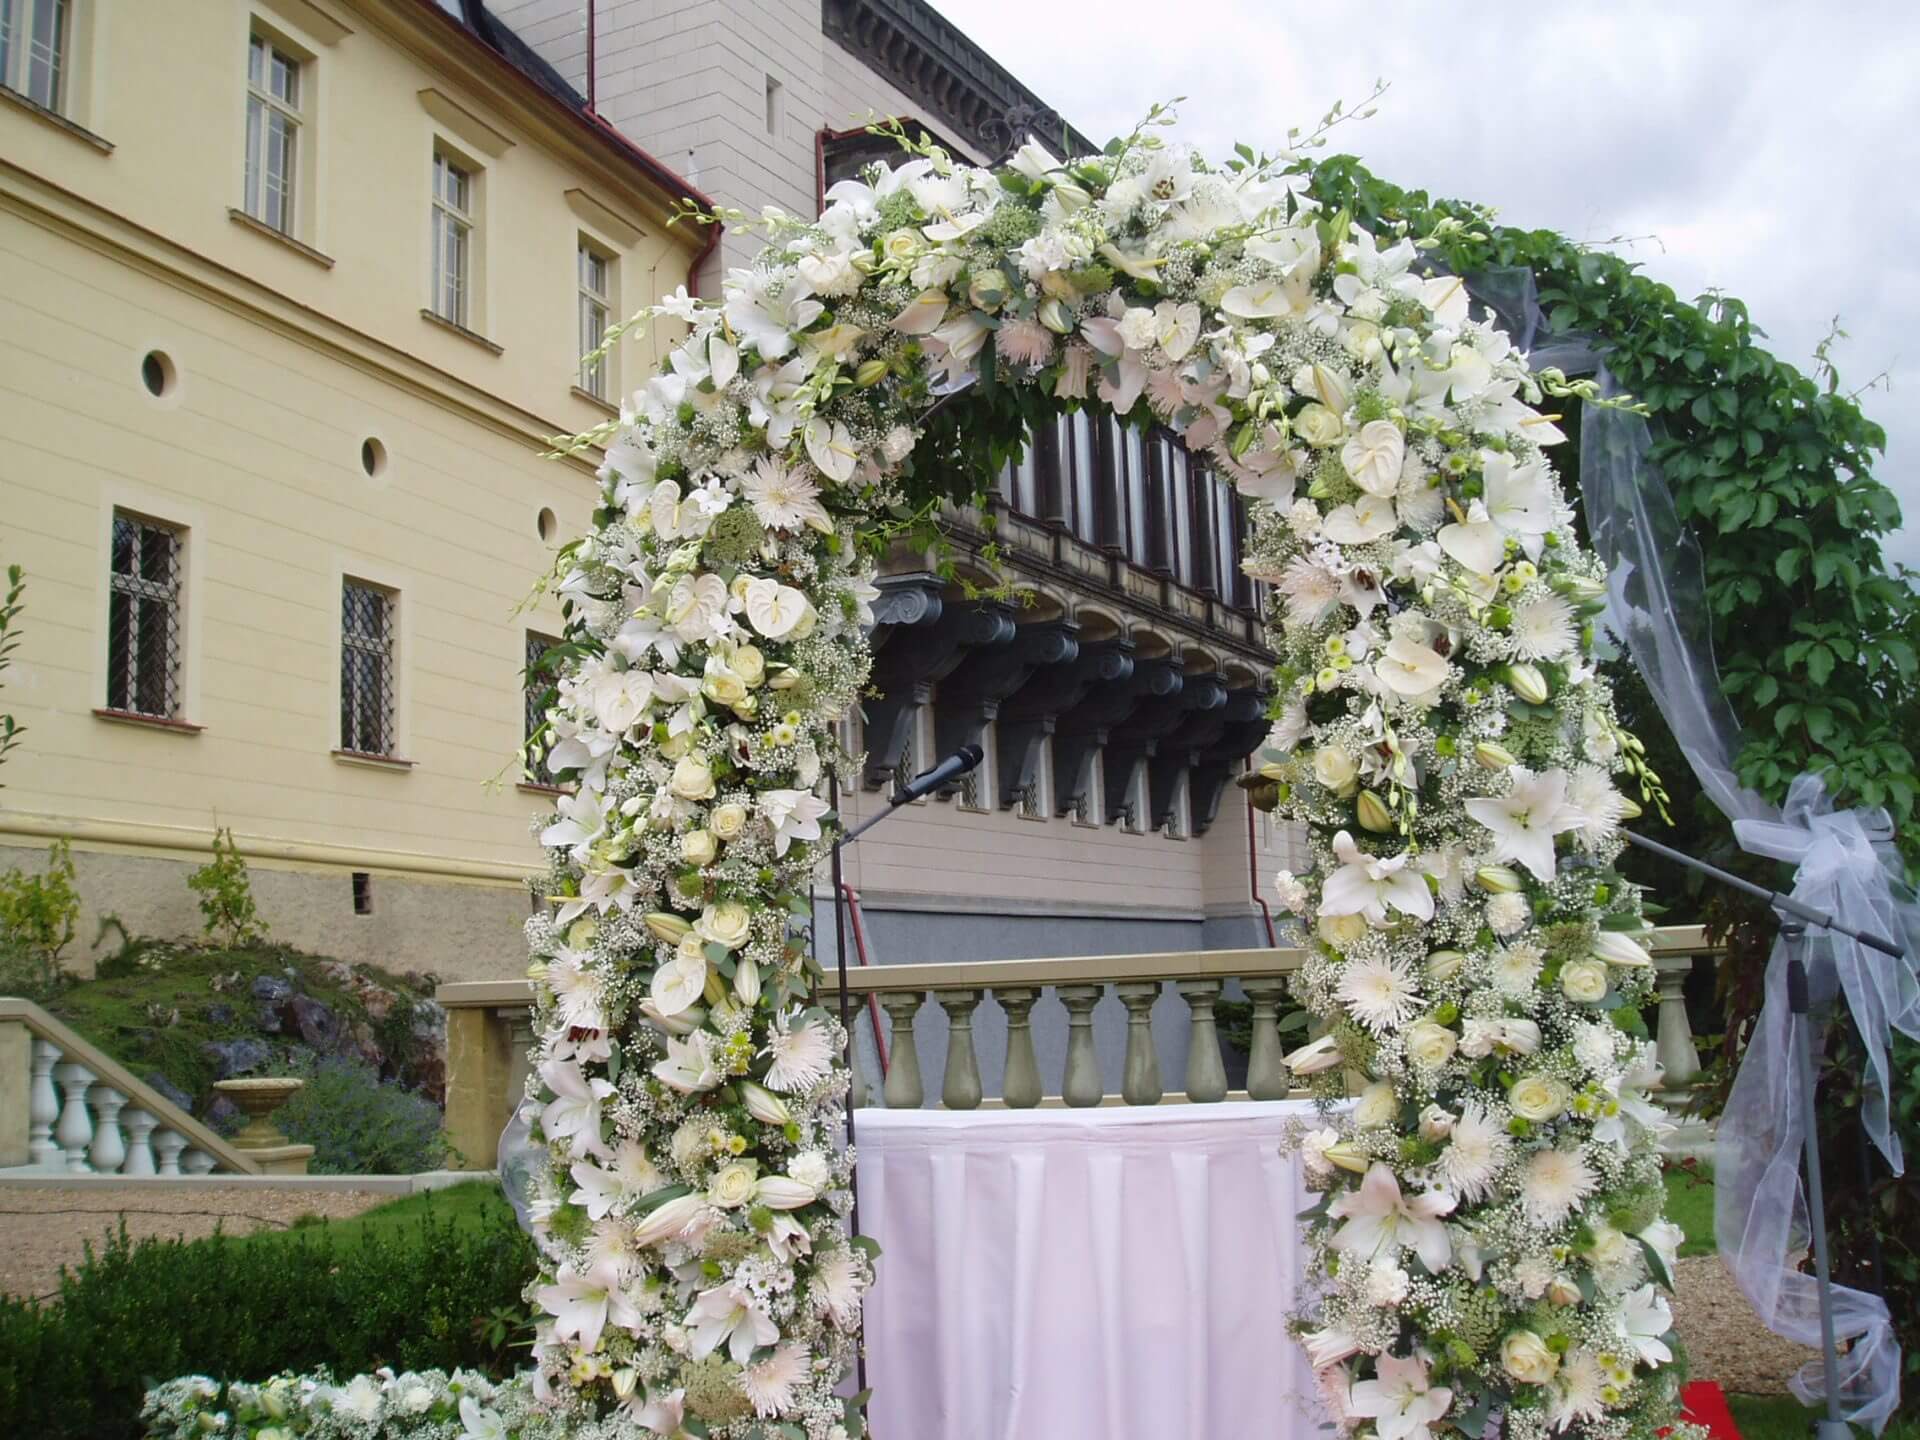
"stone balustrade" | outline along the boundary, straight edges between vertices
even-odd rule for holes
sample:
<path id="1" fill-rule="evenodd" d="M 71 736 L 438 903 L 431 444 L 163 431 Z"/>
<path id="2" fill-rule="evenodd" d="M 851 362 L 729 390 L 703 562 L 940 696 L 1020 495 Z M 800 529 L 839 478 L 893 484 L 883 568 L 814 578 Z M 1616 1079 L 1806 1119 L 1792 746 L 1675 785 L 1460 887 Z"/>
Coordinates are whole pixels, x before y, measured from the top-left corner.
<path id="1" fill-rule="evenodd" d="M 847 989 L 866 1056 L 878 1055 L 866 1011 L 871 1002 L 882 1013 L 888 1058 L 883 1079 L 871 1058 L 856 1066 L 856 1103 L 915 1109 L 933 1101 L 947 1108 L 1126 1105 L 1283 1099 L 1292 1091 L 1284 1054 L 1279 1021 L 1289 1006 L 1289 980 L 1307 958 L 1299 949 L 1247 949 L 881 966 L 849 971 Z M 530 1027 L 530 986 L 522 980 L 443 984 L 436 996 L 449 1013 L 447 1129 L 470 1169 L 492 1165 L 497 1138 L 525 1085 Z M 1656 930 L 1651 945 L 1658 973 L 1656 1050 L 1665 1068 L 1661 1097 L 1675 1110 L 1684 1110 L 1700 1065 L 1682 994 L 1696 956 L 1716 954 L 1697 926 Z M 1248 1004 L 1251 1016 L 1243 1084 L 1231 1084 L 1215 1008 L 1225 997 Z M 1103 1068 L 1095 1012 L 1110 997 L 1125 1015 L 1107 1055 L 1115 1063 Z M 1038 1014 L 1065 1027 L 1045 1047 L 1056 1063 L 1044 1067 L 1035 1038 L 1036 1010 L 1049 993 L 1057 1003 Z M 923 1040 L 946 1034 L 937 1081 L 922 1056 Z M 838 1005 L 838 977 L 827 974 L 819 998 L 829 1009 Z M 990 1063 L 983 1065 L 979 1036 L 991 1021 Z M 1174 1067 L 1163 1066 L 1163 1053 L 1185 1057 Z"/>
<path id="2" fill-rule="evenodd" d="M 232 1146 L 35 1005 L 19 999 L 0 999 L 0 1180 L 9 1175 L 116 1175 L 129 1178 L 196 1176 L 217 1172 L 260 1174 L 269 1169 Z"/>

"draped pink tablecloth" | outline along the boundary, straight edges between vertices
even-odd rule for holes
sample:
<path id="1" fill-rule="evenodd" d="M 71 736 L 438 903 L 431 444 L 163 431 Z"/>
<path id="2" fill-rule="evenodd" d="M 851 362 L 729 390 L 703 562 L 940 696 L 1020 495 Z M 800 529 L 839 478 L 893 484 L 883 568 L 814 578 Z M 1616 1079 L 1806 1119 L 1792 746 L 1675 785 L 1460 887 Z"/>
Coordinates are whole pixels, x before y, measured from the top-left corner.
<path id="1" fill-rule="evenodd" d="M 862 1228 L 884 1248 L 866 1319 L 875 1440 L 1140 1440 L 1307 1436 L 1325 1423 L 1305 1357 L 1286 1329 L 1305 1263 L 1297 1214 L 1310 1203 L 1294 1158 L 1279 1151 L 1287 1123 L 1312 1116 L 1311 1104 L 1293 1102 L 968 1112 L 861 1110 L 856 1116 Z"/>

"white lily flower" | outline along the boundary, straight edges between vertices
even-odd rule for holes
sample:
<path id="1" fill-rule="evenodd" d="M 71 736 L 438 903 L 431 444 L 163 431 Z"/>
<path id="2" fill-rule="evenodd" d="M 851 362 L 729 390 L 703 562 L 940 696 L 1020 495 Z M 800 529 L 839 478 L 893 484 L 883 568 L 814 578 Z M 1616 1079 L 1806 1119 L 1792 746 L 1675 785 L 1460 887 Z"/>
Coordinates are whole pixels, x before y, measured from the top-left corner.
<path id="1" fill-rule="evenodd" d="M 1453 1248 L 1443 1218 L 1454 1210 L 1457 1199 L 1444 1191 L 1430 1190 L 1409 1197 L 1404 1195 L 1394 1171 L 1383 1162 L 1372 1165 L 1357 1190 L 1344 1192 L 1330 1204 L 1328 1214 L 1345 1221 L 1330 1242 L 1333 1248 L 1360 1261 L 1391 1257 L 1412 1249 L 1431 1273 L 1440 1274 L 1449 1264 Z"/>
<path id="2" fill-rule="evenodd" d="M 463 1395 L 460 1399 L 458 1410 L 463 1428 L 461 1440 L 509 1440 L 509 1433 L 504 1418 L 495 1411 L 484 1407 L 471 1395 Z"/>
<path id="3" fill-rule="evenodd" d="M 541 1131 L 548 1140 L 573 1140 L 581 1153 L 610 1158 L 601 1135 L 601 1104 L 615 1094 L 615 1087 L 602 1077 L 587 1079 L 580 1066 L 575 1062 L 549 1061 L 540 1066 L 539 1076 L 556 1097 L 544 1107 L 541 1117 Z"/>
<path id="4" fill-rule="evenodd" d="M 745 269 L 732 270 L 726 283 L 725 317 L 731 328 L 765 360 L 779 360 L 794 348 L 794 333 L 805 329 L 825 310 L 820 301 L 811 298 L 805 279 L 795 272 L 779 277 L 785 281 L 776 291 L 774 274 Z"/>
<path id="5" fill-rule="evenodd" d="M 724 1079 L 724 1075 L 713 1059 L 704 1032 L 695 1031 L 686 1039 L 667 1036 L 667 1058 L 655 1064 L 651 1073 L 671 1088 L 682 1094 L 694 1094 L 713 1089 Z"/>
<path id="6" fill-rule="evenodd" d="M 1670 1363 L 1673 1358 L 1672 1351 L 1662 1338 L 1673 1329 L 1671 1307 L 1650 1282 L 1624 1298 L 1615 1320 L 1617 1332 L 1642 1363 L 1652 1366 Z"/>
<path id="7" fill-rule="evenodd" d="M 584 1351 L 595 1351 L 608 1322 L 627 1330 L 639 1326 L 642 1316 L 624 1294 L 614 1277 L 598 1271 L 582 1275 L 570 1265 L 562 1265 L 556 1273 L 555 1283 L 537 1288 L 535 1299 L 542 1309 L 555 1317 L 553 1332 L 558 1339 L 576 1339 Z"/>
<path id="8" fill-rule="evenodd" d="M 778 1328 L 750 1290 L 734 1281 L 701 1292 L 688 1312 L 687 1321 L 690 1331 L 690 1353 L 695 1360 L 704 1359 L 724 1343 L 736 1364 L 747 1364 L 757 1348 L 773 1345 L 781 1337 Z"/>
<path id="9" fill-rule="evenodd" d="M 1407 868 L 1409 858 L 1405 853 L 1391 858 L 1376 857 L 1360 851 L 1349 832 L 1342 830 L 1336 836 L 1332 847 L 1342 863 L 1324 882 L 1320 908 L 1323 918 L 1359 914 L 1374 926 L 1385 926 L 1390 908 L 1425 921 L 1433 917 L 1433 897 L 1422 874 Z"/>
<path id="10" fill-rule="evenodd" d="M 759 798 L 760 809 L 774 829 L 776 855 L 784 857 L 795 840 L 817 841 L 822 835 L 820 821 L 832 808 L 825 801 L 807 791 L 792 789 L 772 789 L 762 792 Z"/>
<path id="11" fill-rule="evenodd" d="M 1567 773 L 1559 769 L 1538 774 L 1518 765 L 1509 771 L 1513 784 L 1506 797 L 1469 799 L 1464 804 L 1469 815 L 1493 834 L 1495 860 L 1519 862 L 1543 884 L 1552 882 L 1555 872 L 1555 836 L 1578 827 L 1582 817 L 1566 803 Z"/>
<path id="12" fill-rule="evenodd" d="M 1376 1379 L 1354 1383 L 1345 1401 L 1352 1416 L 1374 1420 L 1374 1432 L 1379 1440 L 1432 1440 L 1431 1425 L 1445 1417 L 1452 1404 L 1453 1392 L 1449 1387 L 1430 1385 L 1427 1363 L 1415 1356 L 1403 1358 L 1385 1354 L 1375 1357 Z"/>
<path id="13" fill-rule="evenodd" d="M 561 817 L 541 831 L 540 843 L 551 848 L 566 848 L 578 859 L 582 858 L 604 831 L 605 821 L 600 793 L 583 788 L 572 794 L 560 796 L 555 805 Z"/>
<path id="14" fill-rule="evenodd" d="M 1366 494 L 1356 501 L 1336 507 L 1326 515 L 1322 529 L 1324 537 L 1336 544 L 1347 545 L 1370 543 L 1392 534 L 1398 526 L 1396 510 L 1391 498 Z"/>
<path id="15" fill-rule="evenodd" d="M 1436 702 L 1440 691 L 1452 674 L 1452 665 L 1429 645 L 1407 637 L 1391 640 L 1373 667 L 1382 684 L 1399 696 L 1420 705 L 1430 705 Z"/>

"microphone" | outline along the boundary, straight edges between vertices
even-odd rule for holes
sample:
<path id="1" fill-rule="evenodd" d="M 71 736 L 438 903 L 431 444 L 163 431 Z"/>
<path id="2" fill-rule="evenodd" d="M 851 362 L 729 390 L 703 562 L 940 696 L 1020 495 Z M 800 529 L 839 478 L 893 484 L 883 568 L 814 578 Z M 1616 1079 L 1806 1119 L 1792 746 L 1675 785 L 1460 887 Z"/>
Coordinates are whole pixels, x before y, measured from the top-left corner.
<path id="1" fill-rule="evenodd" d="M 932 768 L 914 777 L 902 787 L 896 804 L 920 798 L 973 770 L 981 763 L 984 753 L 979 744 L 967 744 Z"/>

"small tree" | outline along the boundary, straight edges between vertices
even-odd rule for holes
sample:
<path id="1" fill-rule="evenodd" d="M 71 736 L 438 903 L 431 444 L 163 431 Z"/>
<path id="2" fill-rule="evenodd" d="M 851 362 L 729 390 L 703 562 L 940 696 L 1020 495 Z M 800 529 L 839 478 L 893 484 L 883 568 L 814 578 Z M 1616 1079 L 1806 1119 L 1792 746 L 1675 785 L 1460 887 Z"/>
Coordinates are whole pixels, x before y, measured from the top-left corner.
<path id="1" fill-rule="evenodd" d="M 12 653 L 19 643 L 20 636 L 14 621 L 24 606 L 24 573 L 21 566 L 14 564 L 7 568 L 7 587 L 4 601 L 0 601 L 0 673 L 10 666 Z M 0 761 L 4 761 L 9 752 L 18 744 L 19 737 L 25 730 L 10 713 L 0 713 Z"/>
<path id="2" fill-rule="evenodd" d="M 228 828 L 216 829 L 213 846 L 214 859 L 188 877 L 188 886 L 200 895 L 199 904 L 204 920 L 203 934 L 232 948 L 265 938 L 268 927 L 260 918 L 251 891 L 249 872 Z"/>
<path id="3" fill-rule="evenodd" d="M 61 838 L 50 847 L 47 871 L 37 874 L 13 868 L 0 875 L 0 993 L 13 993 L 34 1001 L 48 1000 L 65 985 L 60 953 L 74 938 L 80 904 L 69 842 Z"/>

